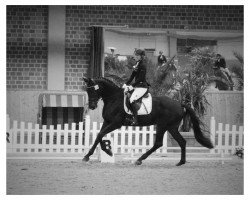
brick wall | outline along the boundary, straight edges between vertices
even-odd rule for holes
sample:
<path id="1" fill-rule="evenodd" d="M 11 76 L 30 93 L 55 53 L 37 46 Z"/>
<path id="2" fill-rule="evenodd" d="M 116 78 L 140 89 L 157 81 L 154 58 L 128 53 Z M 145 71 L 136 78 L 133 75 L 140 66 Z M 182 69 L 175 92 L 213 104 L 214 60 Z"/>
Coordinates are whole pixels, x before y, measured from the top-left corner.
<path id="1" fill-rule="evenodd" d="M 187 28 L 193 30 L 197 29 L 210 30 L 243 30 L 243 6 L 193 6 L 188 6 L 66 6 L 66 19 L 65 80 L 65 90 L 81 90 L 82 81 L 80 79 L 87 71 L 90 61 L 90 25 L 127 25 L 131 28 L 183 29 Z M 47 36 L 48 6 L 17 6 L 7 6 L 7 88 L 28 89 L 46 89 L 47 45 Z"/>
<path id="2" fill-rule="evenodd" d="M 17 89 L 21 90 L 23 89 L 27 90 L 33 89 L 34 90 L 46 89 L 47 69 L 47 33 L 48 27 L 47 23 L 48 21 L 48 6 L 7 6 L 7 89 Z"/>

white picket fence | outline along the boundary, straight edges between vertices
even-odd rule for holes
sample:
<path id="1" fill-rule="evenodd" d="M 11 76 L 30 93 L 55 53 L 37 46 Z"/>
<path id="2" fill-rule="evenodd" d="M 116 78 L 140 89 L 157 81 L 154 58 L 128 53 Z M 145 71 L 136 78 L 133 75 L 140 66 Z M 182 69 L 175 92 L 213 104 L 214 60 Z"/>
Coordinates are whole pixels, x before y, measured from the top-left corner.
<path id="1" fill-rule="evenodd" d="M 97 122 L 91 122 L 88 114 L 85 119 L 85 123 L 81 122 L 76 130 L 76 124 L 72 123 L 70 130 L 69 125 L 65 123 L 63 130 L 61 125 L 57 125 L 57 127 L 51 126 L 48 128 L 44 124 L 40 129 L 39 124 L 26 123 L 14 121 L 11 125 L 9 117 L 7 114 L 7 131 L 9 134 L 10 143 L 7 143 L 7 153 L 49 153 L 72 153 L 84 155 L 92 145 L 102 125 L 101 122 L 98 126 Z M 112 138 L 114 143 L 113 152 L 117 154 L 133 153 L 144 153 L 153 146 L 155 135 L 155 130 L 154 126 L 144 127 L 125 127 L 125 126 L 114 131 L 105 138 L 109 139 Z M 214 117 L 212 117 L 210 125 L 211 139 L 215 145 L 215 149 L 209 150 L 203 147 L 192 147 L 188 146 L 187 150 L 197 150 L 202 152 L 206 151 L 211 154 L 220 153 L 234 153 L 237 147 L 243 147 L 243 125 L 238 128 L 233 124 L 232 129 L 227 123 L 224 130 L 223 124 L 219 123 L 218 125 L 218 129 L 216 129 L 216 123 Z M 169 134 L 165 134 L 162 147 L 155 153 L 165 154 L 171 152 L 180 150 L 179 146 L 174 147 L 172 146 L 168 146 L 168 140 Z M 192 133 L 181 133 L 187 135 L 194 134 Z"/>

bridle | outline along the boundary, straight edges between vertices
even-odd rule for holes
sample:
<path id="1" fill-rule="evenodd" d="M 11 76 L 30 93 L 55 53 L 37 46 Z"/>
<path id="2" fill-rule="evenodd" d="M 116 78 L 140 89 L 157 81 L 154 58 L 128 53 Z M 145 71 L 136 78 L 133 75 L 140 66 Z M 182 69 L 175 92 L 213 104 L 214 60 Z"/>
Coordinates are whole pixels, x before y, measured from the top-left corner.
<path id="1" fill-rule="evenodd" d="M 99 89 L 99 85 L 95 84 L 96 85 L 86 87 L 87 89 L 92 88 L 94 88 L 95 93 L 91 95 L 91 98 L 89 94 L 89 102 L 95 102 L 93 103 L 97 104 L 100 98 L 101 98 L 99 92 L 97 92 Z"/>

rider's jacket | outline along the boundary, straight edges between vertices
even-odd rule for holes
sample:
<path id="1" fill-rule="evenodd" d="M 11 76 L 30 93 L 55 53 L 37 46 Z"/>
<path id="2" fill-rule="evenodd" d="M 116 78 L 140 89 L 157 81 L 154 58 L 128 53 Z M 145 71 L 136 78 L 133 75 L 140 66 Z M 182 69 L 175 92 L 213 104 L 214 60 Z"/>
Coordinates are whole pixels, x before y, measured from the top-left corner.
<path id="1" fill-rule="evenodd" d="M 129 79 L 126 83 L 126 85 L 130 85 L 133 80 L 134 79 L 135 79 L 134 83 L 132 85 L 133 87 L 137 87 L 148 88 L 149 85 L 146 80 L 146 62 L 143 60 L 141 60 L 137 62 Z"/>

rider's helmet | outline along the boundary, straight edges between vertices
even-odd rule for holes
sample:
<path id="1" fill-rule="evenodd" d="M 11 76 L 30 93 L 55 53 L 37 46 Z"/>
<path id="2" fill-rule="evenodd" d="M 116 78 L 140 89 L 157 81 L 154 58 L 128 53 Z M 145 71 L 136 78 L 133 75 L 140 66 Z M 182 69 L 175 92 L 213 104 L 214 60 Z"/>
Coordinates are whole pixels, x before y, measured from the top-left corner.
<path id="1" fill-rule="evenodd" d="M 162 54 L 164 52 L 161 50 L 160 49 L 159 54 Z"/>

